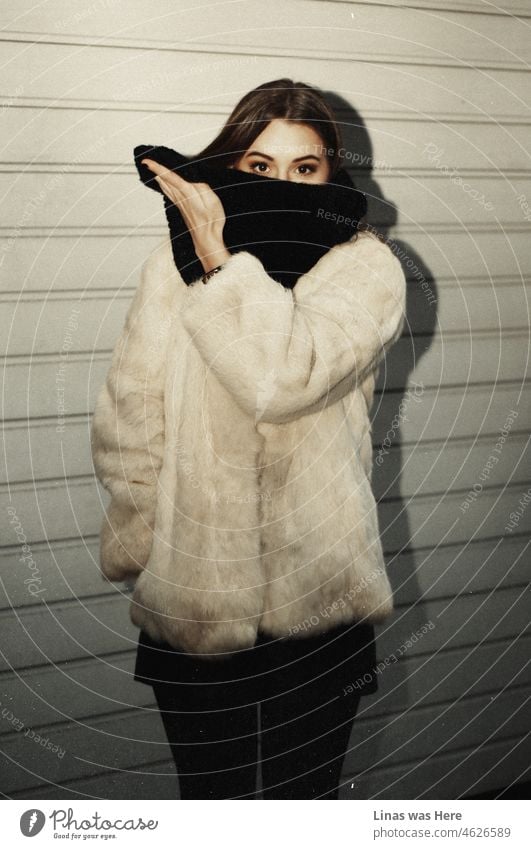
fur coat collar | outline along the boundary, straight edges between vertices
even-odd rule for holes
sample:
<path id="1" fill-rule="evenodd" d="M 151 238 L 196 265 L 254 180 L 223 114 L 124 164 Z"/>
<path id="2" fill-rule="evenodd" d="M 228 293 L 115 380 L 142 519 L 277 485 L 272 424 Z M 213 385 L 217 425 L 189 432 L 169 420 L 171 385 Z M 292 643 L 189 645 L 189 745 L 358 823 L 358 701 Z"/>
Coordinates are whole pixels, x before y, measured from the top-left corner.
<path id="1" fill-rule="evenodd" d="M 372 449 L 369 415 L 377 370 L 386 350 L 398 339 L 404 324 L 406 284 L 401 265 L 387 245 L 365 231 L 355 240 L 333 247 L 290 290 L 271 278 L 257 258 L 244 251 L 233 255 L 210 283 L 186 285 L 173 263 L 171 241 L 167 236 L 147 259 L 93 414 L 91 437 L 95 471 L 111 498 L 101 530 L 101 570 L 108 581 L 135 579 L 130 616 L 152 638 L 210 658 L 254 645 L 258 630 L 277 637 L 312 635 L 353 620 L 380 622 L 393 611 L 392 590 L 386 573 L 371 482 Z"/>

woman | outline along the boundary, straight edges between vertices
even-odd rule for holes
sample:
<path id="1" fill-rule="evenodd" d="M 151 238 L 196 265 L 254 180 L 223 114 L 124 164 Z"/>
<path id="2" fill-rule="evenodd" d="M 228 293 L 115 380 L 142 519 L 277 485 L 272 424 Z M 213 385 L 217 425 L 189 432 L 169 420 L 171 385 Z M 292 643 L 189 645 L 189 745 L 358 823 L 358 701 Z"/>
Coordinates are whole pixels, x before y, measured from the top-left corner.
<path id="1" fill-rule="evenodd" d="M 109 580 L 135 579 L 130 618 L 141 630 L 134 678 L 153 687 L 179 776 L 181 798 L 254 798 L 260 709 L 263 798 L 338 798 L 341 770 L 361 694 L 375 691 L 373 623 L 385 620 L 394 607 L 384 563 L 371 480 L 372 451 L 369 415 L 377 370 L 385 352 L 401 335 L 405 308 L 405 279 L 399 263 L 387 245 L 367 231 L 331 249 L 289 291 L 268 275 L 258 259 L 245 250 L 230 255 L 222 239 L 226 213 L 208 184 L 191 184 L 152 160 L 146 160 L 165 194 L 180 208 L 205 276 L 187 287 L 174 266 L 168 237 L 148 257 L 93 416 L 92 447 L 96 472 L 112 497 L 101 532 L 101 569 Z M 339 167 L 340 133 L 322 94 L 310 86 L 284 79 L 262 85 L 242 98 L 219 135 L 198 157 L 281 180 L 321 184 L 332 181 Z"/>

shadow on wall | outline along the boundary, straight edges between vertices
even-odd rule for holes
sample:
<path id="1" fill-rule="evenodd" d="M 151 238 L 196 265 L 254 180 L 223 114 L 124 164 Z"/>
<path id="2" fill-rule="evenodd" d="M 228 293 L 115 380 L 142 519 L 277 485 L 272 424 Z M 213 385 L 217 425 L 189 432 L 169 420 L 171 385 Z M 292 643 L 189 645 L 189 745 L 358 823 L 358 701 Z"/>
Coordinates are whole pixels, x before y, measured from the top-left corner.
<path id="1" fill-rule="evenodd" d="M 433 276 L 421 257 L 405 241 L 393 239 L 391 231 L 398 221 L 398 208 L 385 197 L 373 175 L 373 146 L 363 119 L 349 103 L 333 92 L 325 92 L 326 99 L 336 114 L 341 127 L 345 152 L 344 164 L 357 187 L 366 194 L 368 203 L 366 223 L 383 236 L 401 263 L 408 282 L 406 316 L 402 338 L 393 346 L 380 366 L 375 401 L 371 415 L 375 445 L 372 483 L 379 510 L 379 521 L 389 575 L 395 595 L 395 613 L 387 622 L 377 628 L 377 659 L 383 671 L 378 675 L 378 691 L 362 700 L 354 726 L 344 769 L 343 787 L 339 798 L 372 798 L 371 767 L 385 768 L 394 753 L 383 740 L 383 732 L 392 714 L 403 711 L 416 700 L 403 663 L 385 665 L 390 655 L 429 620 L 425 604 L 419 600 L 421 594 L 416 575 L 415 553 L 410 548 L 410 531 L 405 501 L 401 496 L 400 480 L 403 462 L 400 429 L 409 401 L 415 400 L 417 420 L 429 417 L 426 399 L 426 414 L 422 415 L 422 403 L 425 387 L 415 377 L 419 362 L 433 340 L 437 319 L 437 293 Z M 414 221 L 415 211 L 410 209 L 410 221 Z"/>

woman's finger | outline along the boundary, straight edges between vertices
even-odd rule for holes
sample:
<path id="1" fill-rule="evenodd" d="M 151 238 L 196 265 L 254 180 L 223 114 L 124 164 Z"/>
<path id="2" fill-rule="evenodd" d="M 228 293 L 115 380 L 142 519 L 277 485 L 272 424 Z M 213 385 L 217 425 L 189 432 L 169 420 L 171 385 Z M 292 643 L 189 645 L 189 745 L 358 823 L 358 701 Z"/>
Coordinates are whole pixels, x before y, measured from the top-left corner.
<path id="1" fill-rule="evenodd" d="M 216 213 L 216 218 L 222 214 L 222 210 L 221 203 L 215 193 L 209 185 L 205 183 L 189 183 L 183 180 L 182 187 L 173 181 L 168 181 L 164 176 L 156 176 L 155 178 L 166 195 L 181 208 L 181 211 L 195 210 L 202 215 Z"/>
<path id="2" fill-rule="evenodd" d="M 175 172 L 168 168 L 153 160 L 145 159 L 140 162 L 147 165 L 147 167 L 157 175 L 163 178 L 171 183 L 172 182 L 178 187 L 183 188 L 191 184 Z"/>
<path id="3" fill-rule="evenodd" d="M 179 209 L 184 218 L 187 227 L 192 230 L 194 229 L 193 212 L 190 204 L 191 200 L 189 192 L 184 193 L 173 185 L 169 185 L 163 177 L 157 176 L 155 178 L 164 194 L 168 197 L 170 201 L 176 205 Z M 187 184 L 190 186 L 193 184 Z"/>
<path id="4" fill-rule="evenodd" d="M 171 170 L 153 160 L 147 159 L 143 159 L 141 164 L 145 164 L 156 174 L 155 178 L 160 186 L 160 181 L 156 178 L 161 177 L 168 185 L 173 187 L 182 193 L 182 197 L 189 197 L 195 195 L 199 197 L 202 203 L 206 206 L 208 202 L 215 202 L 211 196 L 215 194 L 209 185 L 203 182 L 191 182 L 186 180 Z"/>
<path id="5" fill-rule="evenodd" d="M 185 224 L 192 235 L 199 233 L 206 227 L 215 224 L 222 227 L 225 221 L 225 214 L 221 201 L 208 183 L 200 182 L 196 183 L 187 181 L 169 169 L 150 159 L 144 159 L 140 162 L 146 165 L 154 173 L 154 177 L 163 193 L 171 202 L 177 206 L 183 217 Z"/>
<path id="6" fill-rule="evenodd" d="M 155 179 L 159 185 L 164 194 L 174 203 L 178 205 L 181 205 L 184 199 L 182 193 L 173 185 L 168 184 L 163 177 L 157 176 L 156 175 Z"/>

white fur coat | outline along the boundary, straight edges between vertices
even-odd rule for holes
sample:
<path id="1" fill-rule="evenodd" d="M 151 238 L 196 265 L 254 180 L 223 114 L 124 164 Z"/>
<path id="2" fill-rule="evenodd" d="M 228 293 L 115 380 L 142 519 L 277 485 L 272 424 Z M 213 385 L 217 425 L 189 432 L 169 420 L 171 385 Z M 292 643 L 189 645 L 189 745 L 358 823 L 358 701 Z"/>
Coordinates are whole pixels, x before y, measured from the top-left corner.
<path id="1" fill-rule="evenodd" d="M 383 559 L 375 500 L 371 488 L 372 447 L 369 416 L 378 364 L 404 328 L 406 284 L 402 268 L 389 247 L 370 233 L 361 233 L 356 240 L 334 247 L 290 291 L 268 276 L 259 260 L 247 252 L 236 253 L 210 281 L 186 286 L 174 265 L 169 236 L 161 242 L 144 263 L 140 282 L 115 348 L 107 379 L 98 397 L 92 423 L 92 451 L 95 471 L 112 498 L 101 531 L 101 570 L 107 580 L 136 579 L 130 610 L 131 620 L 155 639 L 206 657 L 254 645 L 258 630 L 277 637 L 313 635 L 350 620 L 381 621 L 393 611 L 393 598 Z"/>

